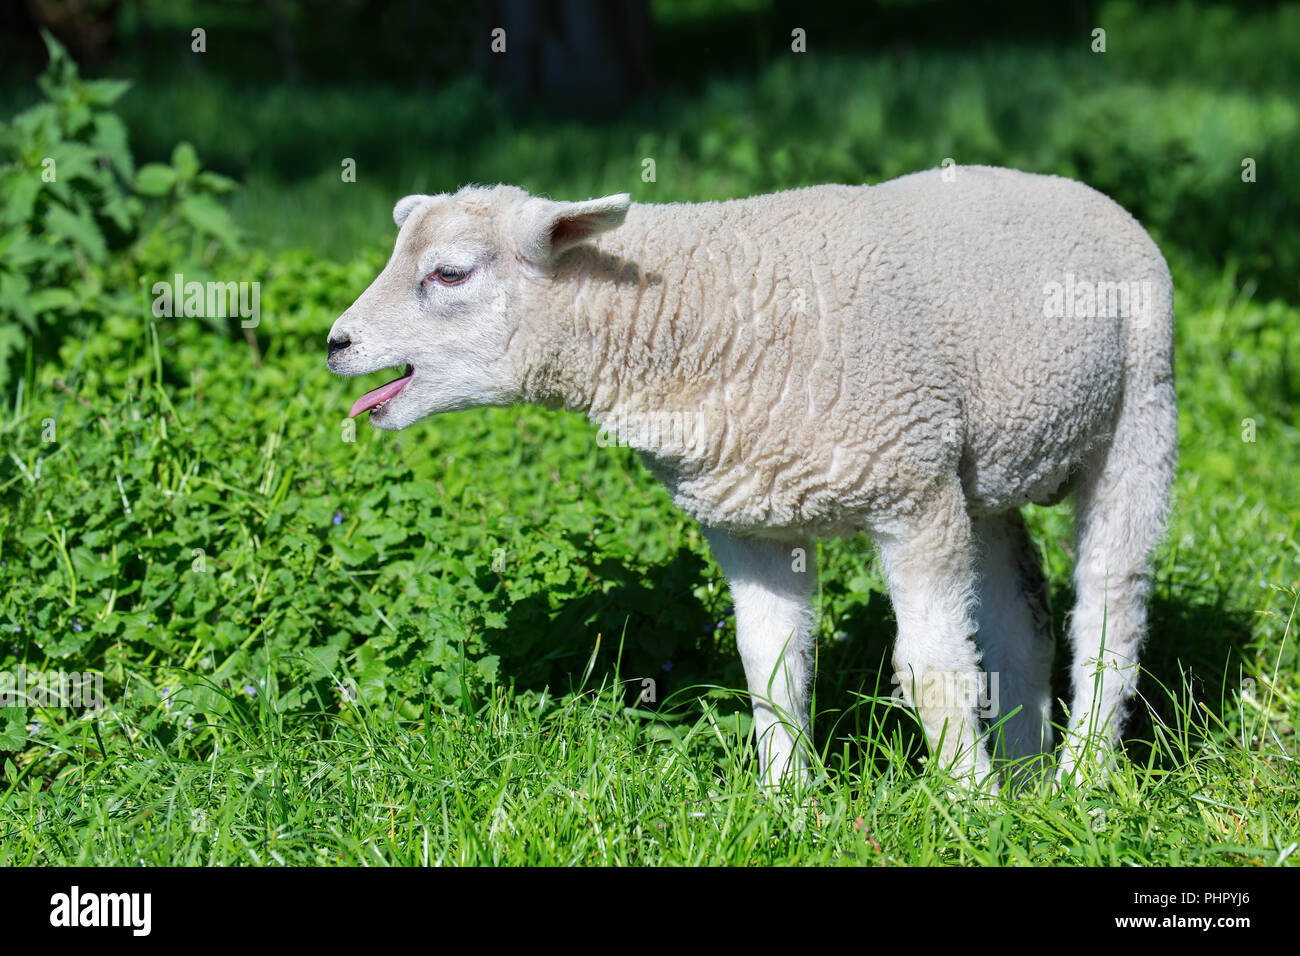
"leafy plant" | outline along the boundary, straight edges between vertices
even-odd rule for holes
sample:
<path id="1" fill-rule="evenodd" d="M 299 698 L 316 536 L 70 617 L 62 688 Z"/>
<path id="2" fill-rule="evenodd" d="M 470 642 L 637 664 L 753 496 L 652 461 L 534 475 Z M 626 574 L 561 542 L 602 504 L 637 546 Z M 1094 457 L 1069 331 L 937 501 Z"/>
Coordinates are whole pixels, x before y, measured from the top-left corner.
<path id="1" fill-rule="evenodd" d="M 197 153 L 188 142 L 177 145 L 170 164 L 149 163 L 136 172 L 125 126 L 112 108 L 130 87 L 125 80 L 84 80 L 63 47 L 48 33 L 44 34 L 51 61 L 38 83 L 46 99 L 0 127 L 0 316 L 0 390 L 9 386 L 14 358 L 30 341 L 40 350 L 51 353 L 63 335 L 97 326 L 106 316 L 138 308 L 138 279 L 144 269 L 175 258 L 175 247 L 214 241 L 231 252 L 239 249 L 238 237 L 228 213 L 215 198 L 236 188 L 233 180 L 201 169 Z"/>

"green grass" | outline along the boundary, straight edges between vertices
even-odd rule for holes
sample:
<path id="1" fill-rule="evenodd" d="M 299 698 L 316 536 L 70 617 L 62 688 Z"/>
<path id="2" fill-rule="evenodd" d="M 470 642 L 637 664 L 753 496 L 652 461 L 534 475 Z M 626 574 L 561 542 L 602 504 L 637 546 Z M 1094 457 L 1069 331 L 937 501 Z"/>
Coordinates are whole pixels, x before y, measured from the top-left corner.
<path id="1" fill-rule="evenodd" d="M 910 864 L 1267 865 L 1289 860 L 1296 848 L 1294 810 L 1278 791 L 1294 793 L 1295 773 L 1280 754 L 1248 740 L 1266 721 L 1252 714 L 1240 739 L 1217 734 L 1193 716 L 1185 728 L 1168 727 L 1150 764 L 1123 764 L 1106 791 L 1085 789 L 1000 800 L 990 807 L 954 795 L 952 783 L 936 772 L 914 772 L 905 736 L 874 729 L 860 740 L 881 767 L 864 778 L 840 753 L 832 753 L 810 800 L 756 794 L 746 724 L 707 699 L 671 721 L 629 708 L 608 688 L 556 698 L 496 690 L 474 715 L 403 723 L 364 708 L 290 720 L 263 705 L 243 704 L 215 725 L 161 747 L 127 724 L 106 756 L 88 729 L 71 749 L 72 758 L 50 790 L 21 786 L 5 795 L 0 865 L 51 863 L 88 865 L 339 864 L 388 865 L 469 864 L 877 865 Z M 1177 767 L 1160 770 L 1161 757 Z"/>
<path id="2" fill-rule="evenodd" d="M 1285 215 L 1293 184 L 1268 169 L 1300 138 L 1286 58 L 1249 57 L 1238 33 L 1221 71 L 1185 28 L 1178 62 L 1133 55 L 1160 50 L 1158 30 L 1119 8 L 1109 67 L 1070 53 L 1018 48 L 779 62 L 750 77 L 721 78 L 615 123 L 518 119 L 474 83 L 423 96 L 385 89 L 268 91 L 258 106 L 221 81 L 143 88 L 128 120 L 142 161 L 190 137 L 206 160 L 247 180 L 233 207 L 251 249 L 234 257 L 177 248 L 167 271 L 263 284 L 257 354 L 236 329 L 128 311 L 30 354 L 0 418 L 0 668 L 102 673 L 109 703 L 101 713 L 35 708 L 0 709 L 0 864 L 483 863 L 1294 864 L 1300 837 L 1300 656 L 1295 647 L 1300 568 L 1296 359 L 1299 237 Z M 502 179 L 567 197 L 630 189 L 643 201 L 698 199 L 831 180 L 872 180 L 934 164 L 944 155 L 1081 176 L 1140 210 L 1175 272 L 1181 460 L 1171 527 L 1158 553 L 1139 707 L 1110 785 L 969 799 L 928 762 L 914 718 L 887 702 L 892 617 L 876 557 L 864 538 L 821 543 L 815 784 L 801 800 L 757 792 L 750 723 L 724 583 L 698 532 L 625 449 L 602 448 L 584 418 L 528 408 L 457 412 L 396 435 L 343 426 L 347 405 L 367 384 L 330 377 L 322 364 L 325 332 L 385 261 L 391 203 L 403 192 Z M 1070 507 L 1028 509 L 1030 528 L 1046 558 L 1058 636 L 1070 602 Z M 1258 51 L 1295 16 L 1290 6 L 1252 32 Z M 358 184 L 337 182 L 337 156 L 360 155 Z M 1239 183 L 1240 155 L 1263 156 L 1258 184 Z M 640 183 L 644 155 L 658 157 L 658 183 Z M 166 278 L 124 267 L 120 282 Z M 1062 645 L 1055 690 L 1065 697 Z M 391 149 L 394 127 L 416 130 Z M 648 678 L 658 699 L 637 701 Z"/>

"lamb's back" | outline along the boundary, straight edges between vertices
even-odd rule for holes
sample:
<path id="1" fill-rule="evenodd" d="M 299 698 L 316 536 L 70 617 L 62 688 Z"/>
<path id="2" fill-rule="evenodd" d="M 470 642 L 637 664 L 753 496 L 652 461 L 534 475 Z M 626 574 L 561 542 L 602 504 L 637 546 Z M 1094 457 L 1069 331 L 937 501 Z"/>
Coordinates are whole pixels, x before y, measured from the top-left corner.
<path id="1" fill-rule="evenodd" d="M 1106 439 L 1128 369 L 1170 350 L 1173 297 L 1167 267 L 1155 244 L 1132 216 L 1103 194 L 1073 180 L 987 167 L 957 167 L 947 182 L 941 170 L 920 173 L 876 187 L 870 194 L 876 213 L 909 225 L 886 227 L 887 239 L 898 251 L 899 282 L 918 305 L 914 318 L 928 330 L 945 373 L 959 382 L 964 428 L 962 472 L 967 494 L 974 506 L 995 510 L 1032 501 L 1050 501 L 1067 489 L 1069 476 L 1095 443 Z M 1089 289 L 1099 293 L 1090 306 L 1083 296 Z M 869 324 L 880 319 L 868 305 Z"/>
<path id="2" fill-rule="evenodd" d="M 703 459 L 658 469 L 686 509 L 708 522 L 736 527 L 799 527 L 829 534 L 912 509 L 928 482 L 959 467 L 973 507 L 997 508 L 1051 497 L 1110 420 L 1134 338 L 1122 319 L 1048 314 L 1046 289 L 1069 280 L 1153 283 L 1167 296 L 1168 275 L 1158 251 L 1137 222 L 1104 195 L 1070 180 L 985 167 L 926 171 L 875 186 L 819 186 L 722 203 L 636 207 L 629 219 L 642 261 L 663 266 L 665 320 L 655 326 L 667 338 L 652 352 L 673 365 L 694 408 L 713 409 L 715 441 Z M 674 258 L 663 251 L 684 240 L 690 252 Z"/>

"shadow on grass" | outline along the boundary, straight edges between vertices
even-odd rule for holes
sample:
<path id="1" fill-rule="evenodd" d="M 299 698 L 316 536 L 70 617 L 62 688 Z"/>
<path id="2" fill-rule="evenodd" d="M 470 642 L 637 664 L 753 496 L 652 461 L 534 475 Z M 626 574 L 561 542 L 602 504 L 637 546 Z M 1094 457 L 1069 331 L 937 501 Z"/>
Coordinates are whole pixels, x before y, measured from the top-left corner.
<path id="1" fill-rule="evenodd" d="M 631 568 L 618 559 L 602 558 L 589 567 L 593 577 L 614 586 L 564 600 L 543 592 L 514 603 L 493 650 L 501 656 L 502 673 L 519 688 L 564 693 L 581 685 L 598 632 L 602 640 L 585 686 L 594 687 L 617 678 L 625 682 L 628 704 L 653 710 L 681 690 L 668 706 L 688 720 L 700 714 L 700 703 L 690 687 L 704 685 L 735 689 L 735 697 L 716 701 L 720 712 L 748 711 L 744 673 L 737 654 L 728 596 L 722 594 L 709 606 L 695 591 L 710 576 L 709 567 L 698 553 L 681 547 L 668 562 L 647 568 Z M 1187 697 L 1208 710 L 1194 716 L 1200 723 L 1230 722 L 1244 651 L 1251 638 L 1251 613 L 1232 607 L 1222 593 L 1182 586 L 1172 590 L 1158 586 L 1149 606 L 1150 633 L 1142 661 L 1141 697 L 1125 733 L 1125 746 L 1135 763 L 1162 765 L 1170 759 L 1158 746 L 1157 721 L 1174 728 L 1187 722 Z M 918 773 L 928 747 L 913 712 L 890 705 L 891 654 L 897 628 L 887 595 L 873 592 L 837 624 L 845 640 L 821 642 L 815 686 L 815 748 L 838 773 L 876 776 L 902 753 Z M 1064 583 L 1053 588 L 1052 605 L 1057 648 L 1053 679 L 1054 722 L 1063 727 L 1069 691 L 1070 648 L 1065 635 L 1066 614 L 1073 604 L 1073 591 Z M 637 700 L 644 678 L 654 680 L 655 701 Z M 823 589 L 843 588 L 841 581 L 824 579 Z"/>
<path id="2" fill-rule="evenodd" d="M 1189 699 L 1209 711 L 1192 715 L 1199 724 L 1227 722 L 1242 677 L 1240 666 L 1245 660 L 1243 652 L 1251 637 L 1251 613 L 1231 606 L 1224 594 L 1204 588 L 1158 582 L 1148 603 L 1148 637 L 1140 657 L 1139 699 L 1133 704 L 1123 737 L 1124 746 L 1132 762 L 1166 767 L 1169 758 L 1158 746 L 1157 724 L 1172 728 L 1186 725 Z M 1065 582 L 1052 587 L 1052 607 L 1056 652 L 1052 686 L 1054 703 L 1053 717 L 1060 745 L 1060 730 L 1067 722 L 1065 706 L 1071 695 L 1069 671 L 1072 655 L 1067 633 L 1067 615 L 1074 603 L 1074 590 Z"/>
<path id="3" fill-rule="evenodd" d="M 683 546 L 665 563 L 646 568 L 631 567 L 621 559 L 600 557 L 586 568 L 591 580 L 600 582 L 600 587 L 567 598 L 543 591 L 511 603 L 504 629 L 488 641 L 501 660 L 501 673 L 521 690 L 549 689 L 552 693 L 566 693 L 582 685 L 590 688 L 619 679 L 627 684 L 630 704 L 638 698 L 643 679 L 654 680 L 653 701 L 642 702 L 653 707 L 681 688 L 703 683 L 744 688 L 744 678 L 730 632 L 718 625 L 731 611 L 713 612 L 694 592 L 709 576 L 708 566 L 700 555 Z M 590 545 L 569 537 L 578 553 L 590 550 Z M 582 680 L 594 650 L 597 654 L 589 676 Z M 725 597 L 717 601 L 719 608 L 727 606 Z"/>
<path id="4" fill-rule="evenodd" d="M 1191 702 L 1190 720 L 1211 730 L 1223 723 L 1231 725 L 1235 701 L 1242 685 L 1254 614 L 1230 605 L 1225 595 L 1208 589 L 1183 586 L 1170 593 L 1162 589 L 1151 600 L 1149 608 L 1149 634 L 1142 658 L 1142 674 L 1139 684 L 1140 701 L 1135 707 L 1125 734 L 1125 745 L 1132 761 L 1146 763 L 1158 749 L 1157 721 L 1171 728 L 1186 723 Z M 1164 766 L 1169 757 L 1155 755 L 1155 765 Z M 1208 713 L 1197 711 L 1203 706 Z"/>
<path id="5" fill-rule="evenodd" d="M 734 690 L 734 695 L 711 700 L 721 714 L 749 711 L 744 672 L 736 650 L 729 595 L 718 592 L 723 583 L 698 553 L 681 547 L 668 562 L 647 568 L 632 568 L 619 559 L 602 558 L 588 568 L 594 577 L 613 586 L 566 599 L 541 592 L 511 604 L 504 629 L 488 642 L 501 659 L 501 674 L 522 690 L 548 689 L 553 695 L 623 680 L 627 703 L 649 711 L 666 705 L 673 713 L 690 721 L 701 714 L 700 698 L 691 688 L 718 687 Z M 815 689 L 814 739 L 818 748 L 839 771 L 861 774 L 887 767 L 892 754 L 905 753 L 914 763 L 926 754 L 924 739 L 912 715 L 885 702 L 891 692 L 889 658 L 896 628 L 887 596 L 876 593 L 854 607 L 841 626 L 850 637 L 821 645 Z M 707 579 L 715 581 L 716 600 L 702 601 L 695 592 Z M 653 679 L 655 701 L 638 699 L 645 678 Z M 598 634 L 602 637 L 590 675 L 582 682 Z M 826 580 L 825 588 L 843 587 L 839 581 Z M 880 741 L 889 741 L 888 752 L 881 750 Z"/>

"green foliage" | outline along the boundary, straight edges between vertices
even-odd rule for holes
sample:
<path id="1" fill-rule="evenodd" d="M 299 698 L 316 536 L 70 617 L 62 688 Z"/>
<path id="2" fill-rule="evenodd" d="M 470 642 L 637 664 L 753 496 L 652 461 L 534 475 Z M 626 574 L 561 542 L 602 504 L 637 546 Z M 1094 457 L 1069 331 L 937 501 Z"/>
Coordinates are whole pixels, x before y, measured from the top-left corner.
<path id="1" fill-rule="evenodd" d="M 176 146 L 171 165 L 148 164 L 136 172 L 124 124 L 112 108 L 130 86 L 122 80 L 84 80 L 62 46 L 46 33 L 50 64 L 38 82 L 45 99 L 0 128 L 0 269 L 0 389 L 12 381 L 12 362 L 31 338 L 34 343 L 56 343 L 63 335 L 97 327 L 106 317 L 138 307 L 138 278 L 152 267 L 169 261 L 175 245 L 217 240 L 228 249 L 238 248 L 237 234 L 228 213 L 213 197 L 233 189 L 233 180 L 200 169 L 197 153 L 187 142 Z M 142 197 L 160 197 L 151 208 Z"/>
<path id="2" fill-rule="evenodd" d="M 530 686 L 566 685 L 603 633 L 603 666 L 614 660 L 623 628 L 660 627 L 626 652 L 640 673 L 660 673 L 665 662 L 687 662 L 677 675 L 713 676 L 690 655 L 718 644 L 723 590 L 701 581 L 703 542 L 680 515 L 660 537 L 670 505 L 625 449 L 602 450 L 581 420 L 521 410 L 448 417 L 420 435 L 418 450 L 360 425 L 356 442 L 345 441 L 347 394 L 324 368 L 319 345 L 332 313 L 379 269 L 374 257 L 339 267 L 303 255 L 253 253 L 243 267 L 261 277 L 267 345 L 260 371 L 244 341 L 214 336 L 201 321 L 130 314 L 110 316 L 95 337 L 69 340 L 35 385 L 40 395 L 64 380 L 52 407 L 24 400 L 17 417 L 0 426 L 14 457 L 0 460 L 0 491 L 12 505 L 0 513 L 0 633 L 16 635 L 0 647 L 0 667 L 89 667 L 104 673 L 112 692 L 184 681 L 189 668 L 221 686 L 255 687 L 270 674 L 285 688 L 276 706 L 291 711 L 338 704 L 338 688 L 356 685 L 365 701 L 416 716 L 427 698 L 453 709 L 478 698 L 505 659 L 510 677 Z M 586 462 L 586 473 L 539 483 L 557 456 Z M 483 480 L 473 462 L 486 450 L 511 469 Z M 675 619 L 662 617 L 665 586 L 683 608 Z M 196 712 L 177 704 L 169 719 L 190 720 Z M 53 422 L 56 441 L 46 442 L 45 421 Z"/>
<path id="3" fill-rule="evenodd" d="M 47 100 L 21 114 L 0 130 L 0 244 L 0 387 L 9 384 L 8 363 L 24 344 L 23 329 L 34 334 L 86 309 L 101 313 L 121 303 L 121 293 L 104 290 L 102 283 L 81 281 L 84 275 L 107 264 L 110 249 L 135 230 L 140 204 L 130 196 L 128 186 L 134 171 L 125 127 L 110 108 L 127 89 L 123 82 L 81 80 L 62 47 L 46 35 L 51 63 L 39 83 Z"/>

